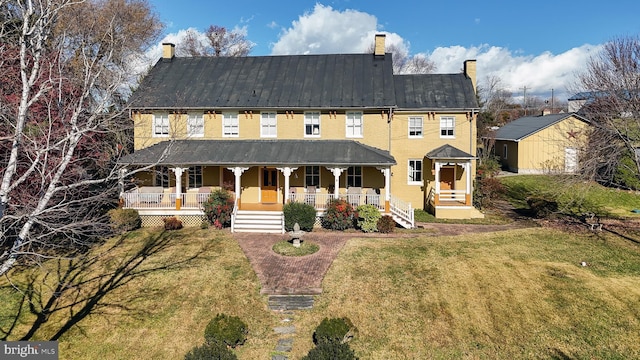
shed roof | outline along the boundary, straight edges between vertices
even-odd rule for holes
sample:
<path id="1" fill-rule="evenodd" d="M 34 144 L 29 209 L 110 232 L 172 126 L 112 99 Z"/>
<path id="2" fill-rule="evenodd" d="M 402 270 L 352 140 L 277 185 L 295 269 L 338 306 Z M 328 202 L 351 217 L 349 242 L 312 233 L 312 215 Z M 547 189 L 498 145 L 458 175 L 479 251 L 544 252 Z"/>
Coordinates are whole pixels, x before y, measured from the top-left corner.
<path id="1" fill-rule="evenodd" d="M 127 165 L 179 165 L 184 164 L 229 166 L 236 165 L 260 166 L 264 165 L 275 166 L 279 165 L 288 166 L 302 165 L 343 166 L 363 165 L 368 166 L 389 166 L 397 164 L 395 159 L 386 151 L 351 140 L 310 140 L 187 140 L 165 141 L 135 152 L 122 158 L 119 163 Z"/>
<path id="2" fill-rule="evenodd" d="M 562 113 L 540 116 L 529 116 L 519 118 L 505 125 L 496 131 L 495 136 L 495 140 L 519 141 L 544 129 L 571 117 L 578 119 L 587 123 L 591 123 L 589 120 L 575 113 Z"/>

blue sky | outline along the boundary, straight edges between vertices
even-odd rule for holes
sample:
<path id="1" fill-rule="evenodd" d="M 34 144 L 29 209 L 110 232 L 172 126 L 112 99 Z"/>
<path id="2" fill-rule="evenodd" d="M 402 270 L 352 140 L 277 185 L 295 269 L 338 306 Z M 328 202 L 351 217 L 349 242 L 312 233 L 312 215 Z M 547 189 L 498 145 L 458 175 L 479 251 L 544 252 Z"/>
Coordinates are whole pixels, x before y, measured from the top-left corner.
<path id="1" fill-rule="evenodd" d="M 563 97 L 569 96 L 577 72 L 581 71 L 588 58 L 596 54 L 600 45 L 615 37 L 640 34 L 640 0 L 619 0 L 606 2 L 565 0 L 511 1 L 408 1 L 344 0 L 326 1 L 288 0 L 275 2 L 240 0 L 223 1 L 169 0 L 149 0 L 166 26 L 164 41 L 178 42 L 185 29 L 192 28 L 202 31 L 212 23 L 241 31 L 256 45 L 250 55 L 363 52 L 376 32 L 387 33 L 387 41 L 402 47 L 412 55 L 420 54 L 428 57 L 436 63 L 438 72 L 458 72 L 464 59 L 478 59 L 478 79 L 480 83 L 489 77 L 500 77 L 503 86 L 516 94 L 526 87 L 529 94 L 534 94 L 543 98 L 549 96 L 552 88 Z"/>

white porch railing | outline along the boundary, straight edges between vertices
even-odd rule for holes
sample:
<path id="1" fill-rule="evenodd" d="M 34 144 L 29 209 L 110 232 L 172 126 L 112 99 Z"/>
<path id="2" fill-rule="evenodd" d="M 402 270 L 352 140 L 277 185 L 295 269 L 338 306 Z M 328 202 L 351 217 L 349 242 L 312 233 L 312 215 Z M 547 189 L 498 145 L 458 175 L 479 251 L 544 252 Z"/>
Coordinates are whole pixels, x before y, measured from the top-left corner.
<path id="1" fill-rule="evenodd" d="M 414 210 L 411 206 L 411 203 L 405 202 L 391 195 L 390 200 L 390 209 L 391 213 L 406 223 L 407 226 L 410 226 L 410 228 L 415 228 Z"/>
<path id="2" fill-rule="evenodd" d="M 463 204 L 466 200 L 466 194 L 465 190 L 440 190 L 439 199 L 441 201 L 454 201 L 463 202 Z"/>
<path id="3" fill-rule="evenodd" d="M 124 208 L 149 209 L 176 208 L 176 193 L 142 192 L 132 190 L 121 195 Z M 208 193 L 180 193 L 181 203 L 181 208 L 188 209 L 202 209 L 202 203 L 208 199 L 209 195 Z"/>

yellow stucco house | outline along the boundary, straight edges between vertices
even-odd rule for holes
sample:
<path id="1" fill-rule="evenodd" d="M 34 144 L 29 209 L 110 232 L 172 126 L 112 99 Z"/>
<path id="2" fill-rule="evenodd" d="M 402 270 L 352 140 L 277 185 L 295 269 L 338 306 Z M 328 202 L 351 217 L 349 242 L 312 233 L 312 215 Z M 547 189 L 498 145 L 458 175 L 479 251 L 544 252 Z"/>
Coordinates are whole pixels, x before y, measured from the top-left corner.
<path id="1" fill-rule="evenodd" d="M 202 216 L 200 205 L 213 189 L 224 187 L 234 192 L 236 204 L 231 231 L 283 231 L 281 205 L 291 201 L 307 202 L 315 206 L 320 216 L 328 199 L 344 196 L 354 205 L 373 204 L 383 213 L 392 215 L 398 224 L 409 228 L 415 226 L 413 208 L 430 209 L 437 217 L 466 218 L 481 215 L 471 206 L 475 169 L 477 100 L 475 60 L 465 61 L 463 73 L 453 74 L 393 75 L 392 54 L 384 52 L 384 35 L 377 35 L 374 54 L 291 55 L 231 58 L 201 57 L 176 57 L 173 44 L 163 44 L 164 53 L 131 97 L 132 118 L 135 125 L 134 144 L 135 152 L 120 161 L 130 169 L 149 167 L 150 171 L 135 174 L 131 181 L 137 186 L 122 192 L 123 206 L 138 209 L 145 225 L 159 225 L 162 218 L 171 215 L 179 216 L 187 225 L 198 225 Z"/>
<path id="2" fill-rule="evenodd" d="M 590 124 L 589 120 L 575 113 L 556 114 L 524 117 L 517 119 L 502 127 L 495 132 L 495 153 L 499 158 L 504 169 L 513 172 L 527 174 L 556 173 L 574 173 L 578 168 L 579 154 L 586 144 Z"/>

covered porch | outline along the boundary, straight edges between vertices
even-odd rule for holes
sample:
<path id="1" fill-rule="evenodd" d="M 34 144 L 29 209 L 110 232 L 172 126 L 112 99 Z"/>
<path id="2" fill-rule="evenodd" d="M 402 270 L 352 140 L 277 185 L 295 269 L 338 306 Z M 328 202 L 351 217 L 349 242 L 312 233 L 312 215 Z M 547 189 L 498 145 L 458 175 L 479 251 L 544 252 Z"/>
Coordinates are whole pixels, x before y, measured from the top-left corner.
<path id="1" fill-rule="evenodd" d="M 476 157 L 447 144 L 426 153 L 425 158 L 430 162 L 431 175 L 426 177 L 428 193 L 426 200 L 427 208 L 433 213 L 436 218 L 451 218 L 456 219 L 482 217 L 484 216 L 473 207 L 472 197 L 473 191 L 473 162 Z"/>
<path id="2" fill-rule="evenodd" d="M 164 212 L 168 215 L 178 215 L 185 211 L 202 213 L 202 203 L 208 199 L 210 193 L 218 189 L 226 189 L 234 194 L 234 212 L 249 211 L 281 212 L 283 204 L 294 201 L 311 204 L 321 216 L 329 200 L 341 197 L 346 199 L 355 207 L 362 204 L 373 204 L 383 213 L 391 214 L 400 202 L 392 199 L 390 185 L 390 167 L 396 163 L 388 152 L 366 146 L 354 141 L 340 140 L 309 141 L 295 140 L 183 140 L 161 143 L 139 151 L 123 159 L 129 169 L 147 166 L 148 170 L 137 173 L 131 177 L 136 186 L 122 190 L 121 201 L 123 207 L 137 209 L 142 216 Z M 409 204 L 403 204 L 407 209 L 395 210 L 409 217 L 412 212 Z"/>

